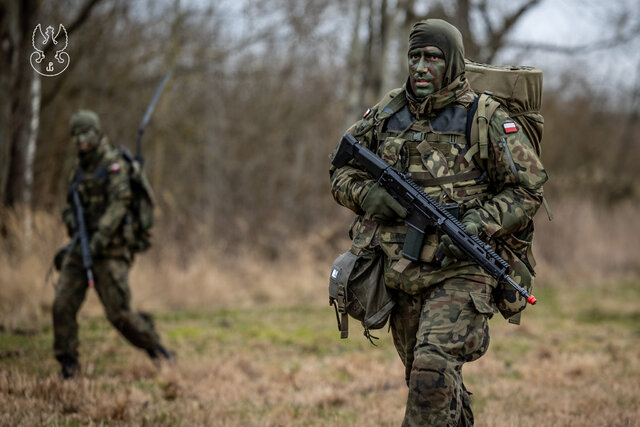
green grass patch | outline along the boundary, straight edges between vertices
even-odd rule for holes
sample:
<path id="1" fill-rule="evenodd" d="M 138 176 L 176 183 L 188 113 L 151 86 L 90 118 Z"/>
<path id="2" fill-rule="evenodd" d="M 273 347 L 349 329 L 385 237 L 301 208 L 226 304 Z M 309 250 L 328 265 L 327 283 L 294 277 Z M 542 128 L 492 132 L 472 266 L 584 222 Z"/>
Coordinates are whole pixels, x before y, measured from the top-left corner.
<path id="1" fill-rule="evenodd" d="M 198 327 L 192 326 L 182 326 L 180 327 L 172 328 L 166 331 L 167 336 L 171 339 L 175 340 L 186 339 L 196 339 L 201 337 L 204 333 L 202 329 Z"/>
<path id="2" fill-rule="evenodd" d="M 362 414 L 379 409 L 380 400 L 391 406 L 373 417 L 380 417 L 379 425 L 398 425 L 406 397 L 403 371 L 387 328 L 372 332 L 380 337 L 375 348 L 363 335 L 360 323 L 351 319 L 349 339 L 340 340 L 333 309 L 325 306 L 263 307 L 243 309 L 228 308 L 211 312 L 179 311 L 155 316 L 158 331 L 166 345 L 178 353 L 177 371 L 161 374 L 121 337 L 103 316 L 80 318 L 80 348 L 85 380 L 81 397 L 100 402 L 98 415 L 83 407 L 71 415 L 59 409 L 73 404 L 74 388 L 62 386 L 53 379 L 59 368 L 53 356 L 51 331 L 44 326 L 27 335 L 0 331 L 0 373 L 5 372 L 7 394 L 1 397 L 10 400 L 12 405 L 25 405 L 21 396 L 33 396 L 54 425 L 204 425 L 216 423 L 227 425 L 364 425 Z M 590 402 L 618 394 L 629 408 L 636 403 L 625 389 L 610 388 L 603 392 L 588 386 L 599 379 L 593 372 L 603 372 L 602 387 L 609 387 L 611 378 L 616 378 L 616 387 L 633 387 L 638 373 L 637 354 L 640 313 L 635 306 L 638 293 L 635 281 L 612 286 L 599 286 L 590 289 L 546 286 L 536 290 L 539 304 L 524 311 L 522 327 L 510 325 L 497 314 L 491 321 L 491 347 L 483 360 L 465 366 L 465 382 L 473 393 L 473 405 L 479 420 L 488 420 L 514 405 L 496 409 L 496 400 L 505 399 L 503 391 L 508 390 L 520 406 L 528 405 L 526 387 L 538 387 L 547 393 L 548 384 L 530 377 L 523 363 L 533 370 L 553 368 L 555 375 L 549 375 L 549 380 L 564 384 L 573 401 L 585 389 L 597 394 L 580 407 L 583 412 Z M 488 375 L 481 369 L 482 363 L 486 363 Z M 30 420 L 41 419 L 34 413 Z M 13 424 L 21 424 L 16 415 Z"/>
<path id="3" fill-rule="evenodd" d="M 640 311 L 624 312 L 605 310 L 597 307 L 593 307 L 580 312 L 577 318 L 580 322 L 592 324 L 615 323 L 621 326 L 624 326 L 632 328 L 640 329 Z"/>

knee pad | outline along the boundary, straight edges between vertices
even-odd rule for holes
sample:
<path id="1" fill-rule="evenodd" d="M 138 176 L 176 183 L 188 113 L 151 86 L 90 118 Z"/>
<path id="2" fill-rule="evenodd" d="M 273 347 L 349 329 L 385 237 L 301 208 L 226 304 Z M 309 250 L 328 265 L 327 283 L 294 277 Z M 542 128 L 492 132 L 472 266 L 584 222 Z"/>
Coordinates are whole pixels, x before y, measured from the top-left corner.
<path id="1" fill-rule="evenodd" d="M 437 354 L 419 354 L 414 361 L 410 375 L 409 382 L 410 393 L 415 393 L 418 399 L 435 406 L 438 406 L 450 400 L 452 392 L 452 381 L 450 373 L 447 372 L 448 368 L 448 364 L 446 360 Z"/>

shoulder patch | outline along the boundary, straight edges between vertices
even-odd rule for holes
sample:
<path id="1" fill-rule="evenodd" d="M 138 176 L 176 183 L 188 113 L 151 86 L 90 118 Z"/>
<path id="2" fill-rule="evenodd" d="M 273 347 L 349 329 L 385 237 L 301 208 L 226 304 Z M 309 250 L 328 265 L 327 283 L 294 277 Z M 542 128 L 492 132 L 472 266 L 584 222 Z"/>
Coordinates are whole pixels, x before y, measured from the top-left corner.
<path id="1" fill-rule="evenodd" d="M 513 122 L 507 122 L 503 124 L 504 131 L 508 134 L 518 132 L 518 129 L 515 123 Z"/>
<path id="2" fill-rule="evenodd" d="M 370 115 L 371 111 L 370 107 L 369 109 L 367 109 L 365 113 L 364 113 L 362 117 L 365 118 Z"/>
<path id="3" fill-rule="evenodd" d="M 119 163 L 118 162 L 114 162 L 116 163 L 111 164 L 108 169 L 110 173 L 116 173 L 120 171 L 121 167 Z"/>

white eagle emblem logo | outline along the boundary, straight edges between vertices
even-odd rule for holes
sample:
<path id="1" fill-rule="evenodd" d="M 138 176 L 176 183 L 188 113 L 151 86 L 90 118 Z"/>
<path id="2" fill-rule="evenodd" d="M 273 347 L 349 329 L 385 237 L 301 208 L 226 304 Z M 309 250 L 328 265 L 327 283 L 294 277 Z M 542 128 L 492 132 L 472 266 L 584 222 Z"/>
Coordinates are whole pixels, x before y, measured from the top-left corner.
<path id="1" fill-rule="evenodd" d="M 68 36 L 65 27 L 60 23 L 57 34 L 54 37 L 54 28 L 51 26 L 46 26 L 44 34 L 39 23 L 34 29 L 32 37 L 32 44 L 35 51 L 31 54 L 30 59 L 31 65 L 35 71 L 44 76 L 55 76 L 60 74 L 65 71 L 69 64 L 70 58 L 68 54 L 65 50 L 68 44 Z"/>

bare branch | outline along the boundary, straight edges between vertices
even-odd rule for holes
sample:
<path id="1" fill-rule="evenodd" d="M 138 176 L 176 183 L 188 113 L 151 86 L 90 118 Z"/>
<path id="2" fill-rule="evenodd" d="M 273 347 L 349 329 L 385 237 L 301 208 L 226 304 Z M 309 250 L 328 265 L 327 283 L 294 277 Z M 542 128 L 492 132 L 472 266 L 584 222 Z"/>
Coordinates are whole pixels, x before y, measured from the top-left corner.
<path id="1" fill-rule="evenodd" d="M 519 9 L 505 19 L 501 28 L 497 33 L 505 34 L 509 32 L 513 27 L 521 18 L 525 14 L 532 8 L 538 5 L 541 0 L 530 0 L 530 1 L 523 3 Z"/>
<path id="2" fill-rule="evenodd" d="M 487 4 L 487 0 L 483 0 L 478 3 L 477 7 L 479 11 L 484 23 L 490 38 L 495 37 L 495 30 L 491 21 L 488 11 Z"/>
<path id="3" fill-rule="evenodd" d="M 517 22 L 519 22 L 523 15 L 527 13 L 532 8 L 536 6 L 542 0 L 530 0 L 524 3 L 515 11 L 510 15 L 506 15 L 500 27 L 496 30 L 489 30 L 487 47 L 488 51 L 480 60 L 488 62 L 492 61 L 498 51 L 503 48 L 506 41 L 507 35 Z M 484 18 L 486 22 L 489 22 L 488 12 L 485 10 L 482 15 L 487 14 Z M 484 5 L 486 10 L 486 5 L 484 1 L 480 6 Z"/>
<path id="4" fill-rule="evenodd" d="M 640 38 L 640 25 L 634 29 L 624 34 L 617 35 L 613 37 L 583 44 L 570 46 L 548 43 L 536 43 L 517 41 L 511 41 L 510 45 L 517 48 L 528 50 L 544 50 L 549 52 L 573 55 L 584 53 L 588 51 L 604 50 L 617 47 L 631 42 Z"/>
<path id="5" fill-rule="evenodd" d="M 96 5 L 103 0 L 88 0 L 84 5 L 79 12 L 76 17 L 66 29 L 69 36 L 84 24 L 83 23 L 89 18 L 91 11 Z M 51 43 L 45 47 L 45 53 L 49 53 L 54 45 Z"/>

